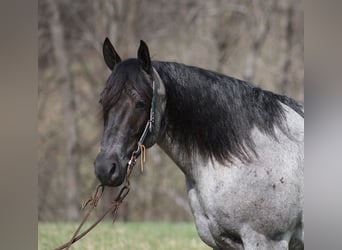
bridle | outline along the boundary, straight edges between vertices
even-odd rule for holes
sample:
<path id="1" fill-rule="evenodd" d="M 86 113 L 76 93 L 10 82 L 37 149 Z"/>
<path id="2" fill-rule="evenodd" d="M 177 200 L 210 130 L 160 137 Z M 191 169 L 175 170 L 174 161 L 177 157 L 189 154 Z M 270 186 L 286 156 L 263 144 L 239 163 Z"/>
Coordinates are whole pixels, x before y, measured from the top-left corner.
<path id="1" fill-rule="evenodd" d="M 156 96 L 157 92 L 155 80 L 153 80 L 152 83 L 152 87 L 153 93 L 151 103 L 150 113 L 150 117 L 145 126 L 145 128 L 139 140 L 138 139 L 138 144 L 137 148 L 132 154 L 127 167 L 132 163 L 132 161 L 139 157 L 141 153 L 143 154 L 141 158 L 141 170 L 142 172 L 144 168 L 144 164 L 146 157 L 146 148 L 144 144 L 145 141 L 148 135 L 148 134 L 152 133 L 155 125 L 155 118 L 156 100 Z"/>
<path id="2" fill-rule="evenodd" d="M 120 189 L 116 197 L 110 206 L 94 223 L 81 233 L 79 233 L 82 227 L 95 207 L 96 207 L 100 198 L 101 198 L 104 191 L 104 185 L 98 185 L 93 195 L 86 201 L 82 203 L 82 210 L 90 204 L 90 207 L 83 219 L 70 240 L 66 243 L 54 249 L 56 250 L 60 250 L 65 248 L 69 249 L 71 245 L 83 237 L 93 229 L 98 223 L 102 221 L 107 214 L 111 212 L 113 216 L 113 224 L 117 217 L 117 213 L 120 206 L 125 198 L 128 194 L 130 190 L 130 183 L 129 178 L 136 163 L 137 158 L 142 154 L 141 159 L 141 172 L 144 168 L 144 164 L 146 157 L 146 148 L 144 144 L 148 135 L 154 132 L 155 128 L 156 99 L 157 91 L 155 80 L 153 78 L 152 83 L 152 87 L 153 93 L 151 102 L 150 115 L 149 119 L 146 124 L 143 132 L 138 142 L 137 149 L 133 152 L 129 161 L 128 161 L 124 185 Z"/>
<path id="3" fill-rule="evenodd" d="M 146 151 L 145 142 L 148 135 L 153 133 L 155 129 L 155 121 L 156 107 L 157 85 L 152 73 L 152 96 L 150 110 L 150 116 L 145 126 L 145 128 L 137 144 L 137 148 L 132 154 L 130 159 L 128 163 L 127 170 L 129 170 L 129 168 L 130 164 L 134 162 L 140 155 L 142 152 L 141 162 L 140 167 L 141 165 L 141 172 L 143 172 L 144 168 L 144 163 L 146 159 Z M 156 78 L 159 82 L 159 87 L 162 83 L 157 71 L 152 67 L 152 71 L 156 76 Z"/>

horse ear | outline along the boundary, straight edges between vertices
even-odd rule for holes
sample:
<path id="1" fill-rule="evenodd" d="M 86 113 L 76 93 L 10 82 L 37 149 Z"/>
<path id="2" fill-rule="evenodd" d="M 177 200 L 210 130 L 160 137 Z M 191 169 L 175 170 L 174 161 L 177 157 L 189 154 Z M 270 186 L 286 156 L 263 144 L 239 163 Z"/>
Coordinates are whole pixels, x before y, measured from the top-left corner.
<path id="1" fill-rule="evenodd" d="M 140 44 L 137 55 L 139 60 L 141 61 L 143 68 L 148 74 L 151 74 L 152 72 L 152 67 L 151 60 L 148 47 L 144 41 L 142 40 L 140 40 Z"/>
<path id="2" fill-rule="evenodd" d="M 106 37 L 103 44 L 103 54 L 104 60 L 109 69 L 113 70 L 114 66 L 118 63 L 121 62 L 121 58 L 120 57 L 115 50 L 112 44 L 108 38 L 109 37 Z"/>

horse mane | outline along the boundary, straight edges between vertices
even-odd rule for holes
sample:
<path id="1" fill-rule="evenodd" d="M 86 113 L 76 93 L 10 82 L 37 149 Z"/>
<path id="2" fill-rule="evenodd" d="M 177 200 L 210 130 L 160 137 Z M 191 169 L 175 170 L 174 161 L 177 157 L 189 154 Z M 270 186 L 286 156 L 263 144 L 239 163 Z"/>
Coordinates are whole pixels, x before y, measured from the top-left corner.
<path id="1" fill-rule="evenodd" d="M 247 82 L 215 72 L 195 67 L 177 63 L 153 61 L 153 65 L 159 74 L 165 85 L 166 91 L 166 106 L 162 125 L 172 140 L 177 141 L 182 151 L 193 155 L 197 152 L 204 156 L 214 158 L 222 163 L 231 162 L 236 158 L 243 162 L 251 162 L 251 156 L 256 155 L 255 144 L 251 136 L 252 129 L 256 127 L 264 133 L 276 138 L 275 127 L 287 134 L 287 127 L 285 123 L 285 113 L 281 105 L 283 103 L 291 107 L 302 116 L 304 115 L 302 106 L 291 98 L 260 89 Z"/>
<path id="2" fill-rule="evenodd" d="M 285 113 L 280 103 L 287 105 L 304 117 L 303 107 L 291 98 L 260 89 L 247 82 L 212 71 L 177 63 L 153 61 L 153 66 L 163 81 L 166 89 L 166 106 L 161 129 L 166 131 L 172 140 L 177 141 L 182 151 L 194 156 L 196 152 L 208 157 L 217 159 L 220 163 L 231 162 L 236 158 L 244 162 L 250 162 L 252 156 L 256 154 L 255 145 L 250 133 L 254 127 L 276 139 L 275 126 L 286 134 L 288 133 L 285 121 Z M 149 104 L 152 97 L 151 77 L 145 72 L 137 59 L 128 59 L 116 65 L 112 73 L 108 79 L 105 87 L 101 94 L 100 102 L 103 107 L 104 122 L 106 122 L 110 110 L 120 97 L 123 91 L 133 87 Z"/>

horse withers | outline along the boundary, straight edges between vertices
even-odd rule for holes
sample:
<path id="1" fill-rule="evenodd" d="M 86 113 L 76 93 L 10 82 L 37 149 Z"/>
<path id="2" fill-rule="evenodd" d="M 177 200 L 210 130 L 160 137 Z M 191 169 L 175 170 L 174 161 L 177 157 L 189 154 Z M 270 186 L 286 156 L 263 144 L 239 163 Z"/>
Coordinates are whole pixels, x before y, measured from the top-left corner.
<path id="1" fill-rule="evenodd" d="M 185 175 L 189 199 L 197 230 L 202 240 L 213 249 L 304 249 L 303 226 L 304 110 L 303 106 L 291 98 L 260 89 L 247 82 L 218 73 L 200 68 L 172 62 L 151 61 L 148 46 L 141 40 L 136 59 L 122 60 L 107 37 L 103 45 L 103 54 L 105 62 L 111 72 L 100 99 L 103 108 L 104 128 L 100 151 L 95 160 L 95 174 L 102 184 L 110 186 L 118 186 L 123 183 L 130 157 L 140 142 L 148 148 L 157 143 L 169 155 Z"/>

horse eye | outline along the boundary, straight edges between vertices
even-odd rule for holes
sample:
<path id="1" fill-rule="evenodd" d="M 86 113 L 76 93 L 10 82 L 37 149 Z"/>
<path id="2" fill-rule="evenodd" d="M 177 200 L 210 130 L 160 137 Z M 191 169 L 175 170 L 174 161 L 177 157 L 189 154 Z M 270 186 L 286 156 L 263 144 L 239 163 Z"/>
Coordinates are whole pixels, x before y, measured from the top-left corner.
<path id="1" fill-rule="evenodd" d="M 138 101 L 135 106 L 136 109 L 142 109 L 146 107 L 146 104 L 142 101 Z"/>

